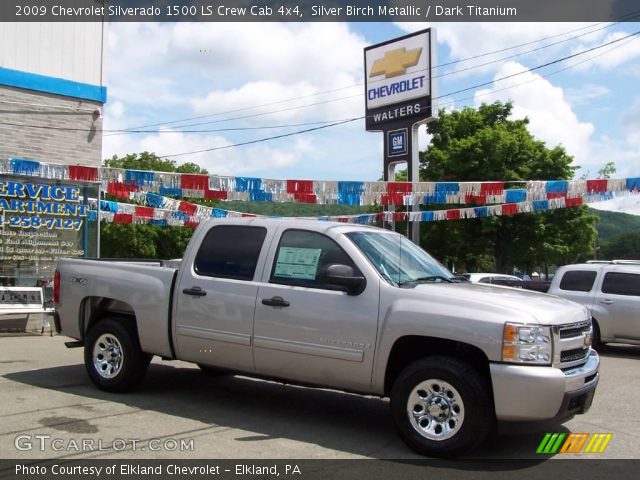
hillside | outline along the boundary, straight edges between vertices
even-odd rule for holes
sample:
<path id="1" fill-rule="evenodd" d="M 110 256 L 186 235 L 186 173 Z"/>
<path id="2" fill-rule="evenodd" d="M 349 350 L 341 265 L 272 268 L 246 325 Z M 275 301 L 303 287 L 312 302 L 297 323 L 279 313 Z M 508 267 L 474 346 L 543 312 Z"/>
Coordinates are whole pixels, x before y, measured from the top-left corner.
<path id="1" fill-rule="evenodd" d="M 375 212 L 375 208 L 368 206 L 318 205 L 313 204 L 289 203 L 251 202 L 233 201 L 224 203 L 222 208 L 238 211 L 263 215 L 286 216 L 303 216 L 316 217 L 324 215 L 351 215 Z M 640 216 L 617 212 L 608 211 L 589 208 L 590 213 L 600 218 L 596 225 L 600 241 L 608 242 L 615 236 L 629 232 L 640 231 Z"/>
<path id="2" fill-rule="evenodd" d="M 596 225 L 596 226 L 600 240 L 607 242 L 611 240 L 614 237 L 623 233 L 640 231 L 640 216 L 617 212 L 598 210 L 590 208 L 590 213 L 600 218 Z"/>

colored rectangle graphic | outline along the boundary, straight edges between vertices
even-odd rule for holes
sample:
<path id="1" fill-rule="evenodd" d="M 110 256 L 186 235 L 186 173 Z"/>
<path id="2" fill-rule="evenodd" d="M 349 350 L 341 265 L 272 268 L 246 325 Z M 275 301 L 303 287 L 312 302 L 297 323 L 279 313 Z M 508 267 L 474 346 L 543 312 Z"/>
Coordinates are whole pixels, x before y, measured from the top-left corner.
<path id="1" fill-rule="evenodd" d="M 541 454 L 554 454 L 558 453 L 563 454 L 598 453 L 603 453 L 613 437 L 613 433 L 572 433 L 568 434 L 562 433 L 546 433 L 541 442 L 537 448 L 536 453 Z"/>

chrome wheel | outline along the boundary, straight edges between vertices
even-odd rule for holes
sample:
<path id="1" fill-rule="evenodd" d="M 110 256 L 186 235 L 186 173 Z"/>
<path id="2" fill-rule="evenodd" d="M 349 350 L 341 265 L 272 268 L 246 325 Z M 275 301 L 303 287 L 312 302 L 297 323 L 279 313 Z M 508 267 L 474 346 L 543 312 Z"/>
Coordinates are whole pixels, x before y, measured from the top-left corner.
<path id="1" fill-rule="evenodd" d="M 430 440 L 441 441 L 452 437 L 461 429 L 464 419 L 464 404 L 458 391 L 448 382 L 438 379 L 428 379 L 418 384 L 411 392 L 408 398 L 406 409 L 411 425 L 421 435 Z"/>
<path id="2" fill-rule="evenodd" d="M 122 368 L 124 355 L 122 347 L 118 339 L 113 334 L 105 333 L 98 338 L 94 344 L 93 353 L 93 364 L 97 373 L 103 378 L 110 379 L 118 375 Z"/>

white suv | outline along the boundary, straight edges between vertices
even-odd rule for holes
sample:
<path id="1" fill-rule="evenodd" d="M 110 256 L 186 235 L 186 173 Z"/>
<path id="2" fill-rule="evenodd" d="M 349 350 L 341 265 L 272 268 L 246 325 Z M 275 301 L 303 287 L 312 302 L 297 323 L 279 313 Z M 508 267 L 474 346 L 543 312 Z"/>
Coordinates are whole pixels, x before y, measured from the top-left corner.
<path id="1" fill-rule="evenodd" d="M 571 300 L 586 306 L 591 310 L 594 329 L 594 346 L 610 342 L 616 342 L 640 345 L 640 260 L 615 260 L 611 261 L 591 261 L 584 264 L 569 265 L 559 268 L 547 293 Z"/>

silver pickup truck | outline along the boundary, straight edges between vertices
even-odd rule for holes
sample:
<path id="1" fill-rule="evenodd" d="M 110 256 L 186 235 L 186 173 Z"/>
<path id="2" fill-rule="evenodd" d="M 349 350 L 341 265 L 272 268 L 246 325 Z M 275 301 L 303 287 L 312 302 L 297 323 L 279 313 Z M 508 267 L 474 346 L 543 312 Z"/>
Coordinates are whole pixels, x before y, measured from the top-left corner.
<path id="1" fill-rule="evenodd" d="M 244 218 L 205 221 L 195 232 L 181 262 L 148 264 L 72 259 L 60 260 L 55 281 L 56 326 L 58 331 L 77 340 L 67 346 L 83 346 L 86 369 L 91 380 L 101 389 L 119 392 L 129 390 L 142 380 L 152 356 L 193 362 L 207 372 L 231 372 L 270 379 L 379 396 L 389 396 L 392 416 L 400 436 L 414 450 L 430 456 L 458 456 L 480 444 L 495 426 L 540 426 L 562 422 L 589 409 L 598 381 L 599 356 L 591 348 L 592 324 L 587 308 L 556 297 L 505 287 L 462 283 L 424 251 L 399 234 L 367 226 L 313 221 Z"/>

